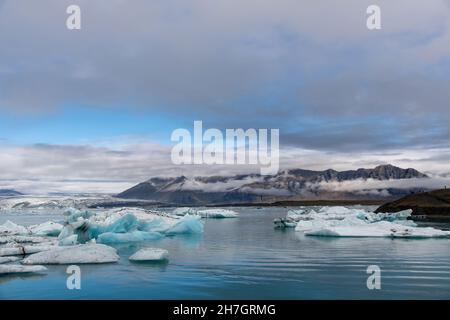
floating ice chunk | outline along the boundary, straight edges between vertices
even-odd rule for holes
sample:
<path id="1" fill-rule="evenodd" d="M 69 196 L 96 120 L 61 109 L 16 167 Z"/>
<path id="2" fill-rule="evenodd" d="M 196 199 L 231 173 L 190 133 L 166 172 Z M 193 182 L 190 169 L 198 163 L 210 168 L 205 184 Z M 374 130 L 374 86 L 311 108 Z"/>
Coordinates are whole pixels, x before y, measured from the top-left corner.
<path id="1" fill-rule="evenodd" d="M 22 259 L 19 257 L 11 256 L 9 257 L 0 257 L 0 264 L 9 263 L 11 262 L 15 262 Z"/>
<path id="2" fill-rule="evenodd" d="M 308 213 L 308 211 L 304 209 L 297 209 L 295 210 L 289 210 L 287 214 L 286 218 L 290 220 L 296 221 L 300 220 L 305 217 Z"/>
<path id="3" fill-rule="evenodd" d="M 24 227 L 16 224 L 8 220 L 2 225 L 0 225 L 0 234 L 5 235 L 18 235 L 29 234 L 29 231 Z"/>
<path id="4" fill-rule="evenodd" d="M 43 264 L 78 264 L 101 263 L 106 263 L 117 262 L 119 259 L 116 249 L 102 244 L 87 244 L 83 245 L 79 245 L 71 247 L 57 247 L 51 250 L 41 252 L 31 255 L 23 260 L 22 263 L 26 265 Z"/>
<path id="5" fill-rule="evenodd" d="M 333 207 L 323 206 L 319 211 L 319 213 L 327 214 L 338 215 L 354 214 L 356 209 L 351 209 L 346 207 L 340 206 L 331 206 Z"/>
<path id="6" fill-rule="evenodd" d="M 78 236 L 74 234 L 66 237 L 59 240 L 59 245 L 62 246 L 69 246 L 78 244 Z"/>
<path id="7" fill-rule="evenodd" d="M 194 215 L 196 214 L 196 210 L 192 208 L 186 207 L 181 207 L 179 208 L 175 208 L 172 213 L 173 215 L 180 216 L 185 216 L 187 214 Z"/>
<path id="8" fill-rule="evenodd" d="M 67 218 L 68 222 L 74 222 L 81 218 L 82 219 L 89 219 L 93 214 L 92 212 L 86 211 L 88 210 L 83 211 L 70 207 L 66 209 L 63 214 L 68 217 Z"/>
<path id="9" fill-rule="evenodd" d="M 35 235 L 44 236 L 58 236 L 63 228 L 61 224 L 53 222 L 54 221 L 49 221 L 44 223 L 36 225 L 31 226 L 28 228 L 31 233 Z"/>
<path id="10" fill-rule="evenodd" d="M 275 218 L 274 221 L 275 228 L 281 229 L 290 228 L 295 228 L 297 224 L 292 218 Z"/>
<path id="11" fill-rule="evenodd" d="M 407 210 L 396 213 L 379 214 L 358 209 L 352 209 L 341 207 L 328 207 L 320 209 L 316 214 L 308 214 L 308 219 L 303 219 L 297 222 L 295 230 L 310 236 L 347 237 L 380 237 L 403 238 L 450 238 L 450 231 L 444 231 L 432 228 L 425 228 L 417 227 L 415 223 L 406 219 L 411 216 L 412 210 Z"/>
<path id="12" fill-rule="evenodd" d="M 364 226 L 342 226 L 319 228 L 310 230 L 305 232 L 305 235 L 314 236 L 345 237 L 381 237 L 404 238 L 446 238 L 450 237 L 450 232 L 432 228 L 406 227 L 399 225 L 395 226 L 394 224 L 387 222 L 380 222 L 378 223 L 371 224 Z"/>
<path id="13" fill-rule="evenodd" d="M 26 235 L 49 236 L 56 236 L 59 234 L 63 227 L 62 225 L 51 221 L 46 222 L 38 225 L 34 225 L 27 228 L 23 226 L 18 225 L 10 221 L 6 221 L 3 225 L 0 225 L 0 235 Z"/>
<path id="14" fill-rule="evenodd" d="M 138 230 L 126 233 L 118 233 L 108 232 L 100 234 L 97 239 L 97 243 L 110 244 L 116 244 L 130 242 L 137 242 L 151 240 L 156 240 L 161 238 L 164 236 L 160 233 L 156 232 L 136 231 Z"/>
<path id="15" fill-rule="evenodd" d="M 201 217 L 196 215 L 190 215 L 188 214 L 179 220 L 165 231 L 165 234 L 173 235 L 176 234 L 201 234 L 203 231 L 204 225 L 202 221 L 201 222 Z"/>
<path id="16" fill-rule="evenodd" d="M 0 265 L 0 275 L 3 274 L 8 274 L 29 273 L 39 273 L 47 271 L 47 268 L 43 266 L 39 265 L 33 266 L 13 265 Z"/>
<path id="17" fill-rule="evenodd" d="M 61 231 L 58 237 L 60 244 L 72 244 L 75 234 L 77 243 L 86 243 L 93 239 L 97 239 L 99 243 L 116 243 L 133 242 L 158 239 L 166 234 L 170 235 L 183 233 L 190 234 L 203 232 L 203 223 L 198 216 L 194 217 L 190 215 L 180 218 L 165 213 L 147 210 L 139 208 L 115 208 L 93 214 L 73 209 L 68 210 L 65 214 L 70 214 L 66 220 L 68 222 Z"/>
<path id="18" fill-rule="evenodd" d="M 48 242 L 52 239 L 50 239 L 46 237 L 30 236 L 12 235 L 10 236 L 0 236 L 0 244 L 13 243 L 41 243 Z"/>
<path id="19" fill-rule="evenodd" d="M 0 256 L 9 256 L 20 255 L 24 255 L 41 252 L 41 251 L 45 251 L 50 250 L 56 248 L 56 246 L 52 246 L 48 245 L 44 246 L 33 246 L 29 245 L 31 246 L 24 246 L 12 247 L 0 248 Z"/>
<path id="20" fill-rule="evenodd" d="M 204 218 L 234 218 L 238 217 L 238 213 L 232 210 L 224 209 L 216 208 L 218 209 L 210 209 L 200 210 L 195 213 L 197 214 Z"/>
<path id="21" fill-rule="evenodd" d="M 129 260 L 134 261 L 158 261 L 167 260 L 169 255 L 168 251 L 164 249 L 156 248 L 145 248 L 140 250 L 131 256 L 130 255 Z"/>

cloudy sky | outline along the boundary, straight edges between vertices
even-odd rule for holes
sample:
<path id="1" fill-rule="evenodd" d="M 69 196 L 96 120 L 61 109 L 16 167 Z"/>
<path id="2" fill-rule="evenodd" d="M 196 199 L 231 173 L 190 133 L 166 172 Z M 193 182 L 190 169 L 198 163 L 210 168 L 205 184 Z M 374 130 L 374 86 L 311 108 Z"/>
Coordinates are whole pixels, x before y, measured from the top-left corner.
<path id="1" fill-rule="evenodd" d="M 450 0 L 347 1 L 251 0 L 95 0 L 0 0 L 0 188 L 12 187 L 22 191 L 95 191 L 116 192 L 155 175 L 225 174 L 255 170 L 249 167 L 173 166 L 170 161 L 170 133 L 177 128 L 192 128 L 194 120 L 202 120 L 205 128 L 280 128 L 281 167 L 300 167 L 310 169 L 353 169 L 386 163 L 415 168 L 433 175 L 450 175 Z M 366 26 L 366 7 L 375 3 L 381 7 L 382 30 L 369 31 Z M 75 3 L 81 7 L 81 30 L 67 30 L 66 25 L 66 7 Z"/>

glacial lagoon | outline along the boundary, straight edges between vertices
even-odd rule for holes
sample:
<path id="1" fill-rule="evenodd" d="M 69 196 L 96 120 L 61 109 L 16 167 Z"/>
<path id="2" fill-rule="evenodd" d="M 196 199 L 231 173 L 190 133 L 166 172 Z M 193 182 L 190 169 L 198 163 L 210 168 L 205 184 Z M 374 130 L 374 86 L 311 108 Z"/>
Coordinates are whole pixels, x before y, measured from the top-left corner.
<path id="1" fill-rule="evenodd" d="M 155 240 L 134 243 L 110 245 L 117 249 L 120 259 L 118 263 L 95 265 L 81 265 L 81 290 L 69 290 L 66 285 L 68 276 L 65 265 L 47 265 L 47 273 L 32 275 L 0 275 L 0 299 L 450 299 L 450 239 L 400 239 L 384 238 L 320 237 L 306 236 L 292 228 L 280 230 L 274 229 L 273 218 L 285 217 L 289 209 L 280 207 L 261 208 L 253 207 L 231 208 L 239 213 L 239 217 L 228 219 L 204 219 L 204 232 L 200 234 L 183 234 L 171 235 Z M 20 225 L 29 225 L 50 221 L 63 221 L 62 212 L 43 212 L 12 212 L 4 211 L 0 213 L 0 225 L 9 220 Z M 128 258 L 138 250 L 147 247 L 165 248 L 169 253 L 169 261 L 141 263 L 130 262 Z M 372 264 L 381 268 L 381 290 L 371 290 L 367 289 L 367 268 Z M 450 224 L 433 224 L 436 228 L 450 230 Z"/>

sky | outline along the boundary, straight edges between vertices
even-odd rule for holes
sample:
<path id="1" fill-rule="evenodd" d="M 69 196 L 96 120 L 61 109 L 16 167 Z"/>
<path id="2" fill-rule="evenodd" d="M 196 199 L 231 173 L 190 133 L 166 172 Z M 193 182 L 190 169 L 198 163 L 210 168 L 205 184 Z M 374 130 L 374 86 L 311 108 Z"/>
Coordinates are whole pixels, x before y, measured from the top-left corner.
<path id="1" fill-rule="evenodd" d="M 26 192 L 117 192 L 154 176 L 230 174 L 255 171 L 251 166 L 176 166 L 170 162 L 171 132 L 178 128 L 192 129 L 194 120 L 202 120 L 205 128 L 275 128 L 280 130 L 281 168 L 329 169 L 345 170 L 388 163 L 403 167 L 413 167 L 434 176 L 450 177 L 450 0 L 345 1 L 253 0 L 136 0 L 132 1 L 114 0 L 0 0 L 0 168 L 0 188 L 12 188 Z M 73 3 L 81 7 L 81 30 L 68 30 L 66 8 Z M 381 8 L 381 30 L 368 30 L 366 8 L 375 3 Z"/>

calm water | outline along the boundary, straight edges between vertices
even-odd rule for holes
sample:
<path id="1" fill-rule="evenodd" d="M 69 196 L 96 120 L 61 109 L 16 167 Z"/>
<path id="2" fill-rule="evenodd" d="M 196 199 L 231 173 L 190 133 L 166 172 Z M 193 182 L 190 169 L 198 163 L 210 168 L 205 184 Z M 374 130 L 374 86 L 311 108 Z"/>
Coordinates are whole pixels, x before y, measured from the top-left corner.
<path id="1" fill-rule="evenodd" d="M 67 290 L 66 285 L 67 276 L 64 266 L 49 266 L 48 274 L 40 276 L 0 277 L 0 298 L 5 299 L 450 299 L 450 240 L 441 239 L 417 240 L 362 238 L 322 238 L 301 236 L 293 230 L 282 231 L 273 229 L 272 218 L 286 216 L 287 209 L 281 208 L 258 209 L 254 208 L 235 208 L 241 215 L 239 219 L 205 220 L 205 233 L 201 236 L 178 236 L 136 245 L 116 246 L 122 259 L 116 264 L 82 266 L 82 290 Z M 128 262 L 128 256 L 144 246 L 156 246 L 169 250 L 171 260 L 165 264 L 136 264 Z M 374 263 L 382 269 L 381 290 L 368 290 L 366 286 L 367 275 L 366 268 Z M 29 224 L 48 220 L 49 216 L 15 216 L 0 214 L 0 224 L 9 219 L 18 223 Z"/>

